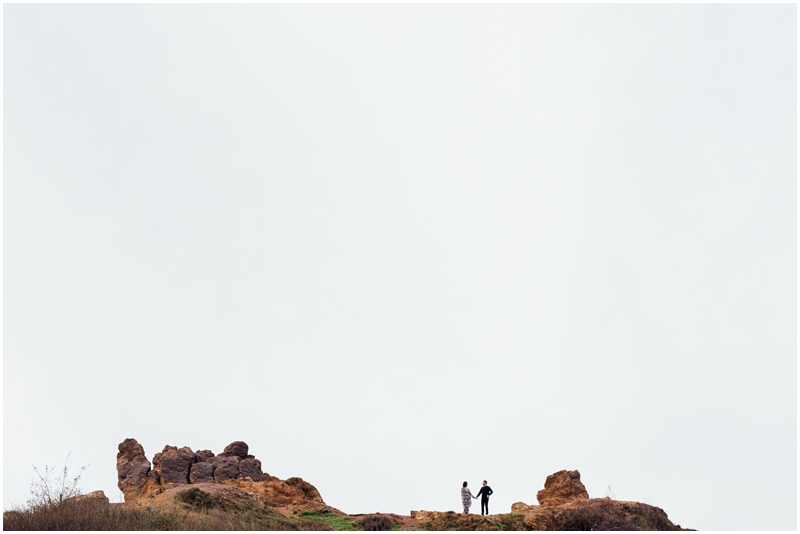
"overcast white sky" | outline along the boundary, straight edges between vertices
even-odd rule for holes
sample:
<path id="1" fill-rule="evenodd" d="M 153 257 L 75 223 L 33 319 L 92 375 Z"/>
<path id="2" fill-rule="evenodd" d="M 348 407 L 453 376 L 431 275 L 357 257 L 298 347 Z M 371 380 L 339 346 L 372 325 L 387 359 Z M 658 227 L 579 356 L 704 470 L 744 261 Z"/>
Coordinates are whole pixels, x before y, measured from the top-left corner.
<path id="1" fill-rule="evenodd" d="M 229 442 L 244 439 L 270 475 L 302 477 L 317 486 L 326 502 L 349 513 L 459 509 L 459 485 L 487 479 L 494 490 L 492 512 L 508 512 L 513 501 L 533 504 L 547 474 L 577 468 L 591 496 L 646 502 L 663 508 L 674 522 L 697 529 L 797 529 L 796 212 L 796 5 L 4 5 L 4 430 L 3 505 L 25 502 L 34 465 L 88 465 L 83 486 L 116 498 L 116 444 L 131 436 L 142 442 L 149 458 L 166 444 L 219 451 Z"/>

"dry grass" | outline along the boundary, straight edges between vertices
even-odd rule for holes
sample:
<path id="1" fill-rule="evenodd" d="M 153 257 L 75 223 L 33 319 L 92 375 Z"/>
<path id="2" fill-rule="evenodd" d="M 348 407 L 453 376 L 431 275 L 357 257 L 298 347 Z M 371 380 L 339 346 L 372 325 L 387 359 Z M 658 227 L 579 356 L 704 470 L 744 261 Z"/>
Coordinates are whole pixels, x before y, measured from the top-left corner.
<path id="1" fill-rule="evenodd" d="M 176 530 L 184 531 L 199 530 L 224 531 L 233 530 L 330 530 L 328 526 L 318 523 L 293 521 L 272 510 L 259 510 L 255 507 L 236 510 L 227 509 L 207 508 L 201 511 L 193 504 L 153 506 L 140 506 L 125 504 L 108 504 L 98 499 L 68 500 L 49 506 L 6 511 L 3 516 L 3 530 L 61 531 L 76 530 L 109 530 L 113 531 Z"/>

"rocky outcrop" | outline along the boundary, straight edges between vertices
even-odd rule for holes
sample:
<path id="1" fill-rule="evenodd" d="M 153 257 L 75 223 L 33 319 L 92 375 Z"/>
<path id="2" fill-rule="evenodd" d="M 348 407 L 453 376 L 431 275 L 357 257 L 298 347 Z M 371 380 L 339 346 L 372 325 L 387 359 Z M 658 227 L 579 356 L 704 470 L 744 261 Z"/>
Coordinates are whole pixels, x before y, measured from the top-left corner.
<path id="1" fill-rule="evenodd" d="M 145 455 L 143 447 L 134 439 L 128 438 L 119 444 L 117 458 L 118 486 L 125 496 L 126 500 L 142 496 L 147 493 L 148 489 L 158 483 L 150 476 L 151 466 Z"/>
<path id="2" fill-rule="evenodd" d="M 537 509 L 541 507 L 534 505 L 529 505 L 523 502 L 516 502 L 511 505 L 511 513 L 518 513 L 522 514 L 527 513 L 533 513 Z"/>
<path id="3" fill-rule="evenodd" d="M 189 473 L 193 463 L 197 460 L 194 453 L 189 447 L 175 448 L 165 448 L 160 459 L 160 479 L 162 484 L 189 484 Z"/>
<path id="4" fill-rule="evenodd" d="M 545 488 L 536 494 L 540 505 L 529 505 L 523 502 L 517 502 L 511 505 L 511 512 L 522 518 L 524 524 L 517 530 L 682 530 L 680 526 L 673 524 L 662 509 L 638 502 L 616 501 L 609 498 L 591 499 L 581 481 L 579 472 L 563 470 L 548 476 L 545 482 Z"/>
<path id="5" fill-rule="evenodd" d="M 613 500 L 609 498 L 590 499 L 577 471 L 560 471 L 547 477 L 544 489 L 536 494 L 541 505 L 529 505 L 522 502 L 514 503 L 511 508 L 512 514 L 483 515 L 430 511 L 411 511 L 411 518 L 417 522 L 411 526 L 414 530 L 437 531 L 510 531 L 549 531 L 572 530 L 629 531 L 652 530 L 672 531 L 685 530 L 673 523 L 662 509 L 642 503 Z"/>
<path id="6" fill-rule="evenodd" d="M 209 459 L 215 456 L 213 452 L 209 450 L 200 450 L 195 453 L 195 455 L 198 463 L 199 462 L 205 462 Z"/>
<path id="7" fill-rule="evenodd" d="M 258 495 L 260 500 L 270 506 L 278 508 L 297 507 L 301 509 L 316 509 L 325 505 L 317 489 L 312 485 L 301 478 L 293 477 L 283 481 L 265 474 L 266 479 L 261 482 L 255 482 L 247 478 L 242 478 L 230 481 L 232 485 Z"/>
<path id="8" fill-rule="evenodd" d="M 260 460 L 253 458 L 246 458 L 240 461 L 238 468 L 241 478 L 249 478 L 255 482 L 260 482 L 266 480 L 266 475 L 263 473 Z"/>
<path id="9" fill-rule="evenodd" d="M 154 454 L 152 466 L 145 456 L 143 447 L 134 439 L 128 438 L 120 444 L 117 462 L 118 485 L 128 501 L 159 494 L 178 485 L 218 483 L 233 485 L 257 494 L 262 502 L 270 506 L 295 506 L 306 505 L 311 508 L 323 506 L 324 502 L 315 486 L 296 476 L 284 481 L 263 472 L 261 461 L 250 454 L 248 445 L 242 441 L 236 441 L 230 444 L 218 455 L 209 450 L 194 451 L 188 447 L 165 446 L 162 451 Z"/>
<path id="10" fill-rule="evenodd" d="M 202 461 L 192 464 L 189 476 L 189 484 L 195 484 L 209 482 L 213 482 L 214 465 L 211 463 Z"/>
<path id="11" fill-rule="evenodd" d="M 513 503 L 511 513 L 523 518 L 524 530 L 546 530 L 551 531 L 564 530 L 627 531 L 650 530 L 670 531 L 683 530 L 679 525 L 673 524 L 662 509 L 642 503 L 612 500 L 607 498 L 577 500 L 559 505 L 546 506 L 527 505 L 523 503 Z"/>
<path id="12" fill-rule="evenodd" d="M 574 501 L 588 500 L 589 496 L 585 487 L 580 480 L 580 473 L 576 470 L 571 471 L 563 470 L 552 474 L 546 478 L 544 488 L 537 493 L 537 499 L 541 506 L 555 506 Z"/>
<path id="13" fill-rule="evenodd" d="M 238 457 L 241 459 L 247 458 L 249 449 L 248 445 L 244 442 L 240 441 L 235 441 L 224 448 L 223 453 L 220 455 L 229 457 L 234 456 Z"/>
<path id="14" fill-rule="evenodd" d="M 238 456 L 217 456 L 210 459 L 208 463 L 212 464 L 214 466 L 213 477 L 215 481 L 220 482 L 239 478 L 239 464 L 241 460 Z"/>
<path id="15" fill-rule="evenodd" d="M 305 495 L 307 499 L 315 500 L 322 502 L 321 496 L 316 488 L 312 485 L 301 478 L 297 477 L 292 477 L 286 480 L 286 484 L 299 490 Z"/>

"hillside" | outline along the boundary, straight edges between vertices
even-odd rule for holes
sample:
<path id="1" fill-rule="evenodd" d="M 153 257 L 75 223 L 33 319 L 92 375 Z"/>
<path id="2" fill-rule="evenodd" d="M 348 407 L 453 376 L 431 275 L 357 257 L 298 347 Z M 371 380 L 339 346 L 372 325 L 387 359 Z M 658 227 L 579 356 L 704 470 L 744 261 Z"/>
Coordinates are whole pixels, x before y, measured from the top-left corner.
<path id="1" fill-rule="evenodd" d="M 188 447 L 167 446 L 149 462 L 142 446 L 133 438 L 120 443 L 117 458 L 118 486 L 125 496 L 125 503 L 113 503 L 100 491 L 69 498 L 31 504 L 27 508 L 4 512 L 4 530 L 403 530 L 443 531 L 455 530 L 687 530 L 671 522 L 662 509 L 642 503 L 589 498 L 578 471 L 561 471 L 548 476 L 542 490 L 537 493 L 538 505 L 514 502 L 509 513 L 488 515 L 462 514 L 451 511 L 411 511 L 409 515 L 387 514 L 348 514 L 327 504 L 314 486 L 300 478 L 280 479 L 262 471 L 261 462 L 250 454 L 246 442 L 232 442 L 218 456 L 208 450 L 193 451 Z"/>

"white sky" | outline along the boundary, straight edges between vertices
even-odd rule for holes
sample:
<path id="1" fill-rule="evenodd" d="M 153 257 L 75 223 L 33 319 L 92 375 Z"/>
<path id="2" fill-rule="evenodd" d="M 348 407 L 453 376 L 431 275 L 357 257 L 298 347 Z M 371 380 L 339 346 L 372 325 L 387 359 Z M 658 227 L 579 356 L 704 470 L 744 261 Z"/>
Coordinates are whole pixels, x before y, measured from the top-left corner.
<path id="1" fill-rule="evenodd" d="M 513 502 L 534 503 L 548 473 L 578 468 L 591 496 L 648 502 L 664 509 L 675 523 L 698 529 L 797 529 L 796 208 L 796 5 L 8 5 L 4 12 L 4 508 L 25 501 L 34 465 L 88 465 L 83 486 L 117 499 L 115 447 L 128 436 L 140 440 L 149 458 L 167 444 L 220 451 L 230 441 L 245 440 L 270 475 L 302 477 L 317 486 L 326 502 L 349 513 L 459 509 L 459 485 L 487 479 L 494 490 L 491 512 L 507 512 Z"/>

